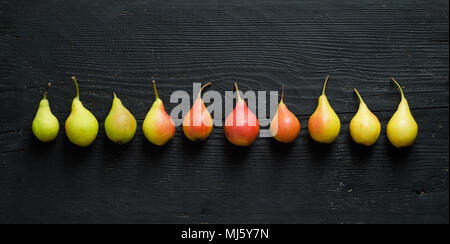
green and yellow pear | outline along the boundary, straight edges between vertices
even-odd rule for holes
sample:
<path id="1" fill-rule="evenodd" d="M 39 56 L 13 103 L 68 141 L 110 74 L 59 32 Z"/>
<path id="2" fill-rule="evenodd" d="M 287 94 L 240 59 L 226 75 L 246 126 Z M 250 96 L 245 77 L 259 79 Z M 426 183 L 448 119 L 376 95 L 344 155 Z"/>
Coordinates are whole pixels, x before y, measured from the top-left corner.
<path id="1" fill-rule="evenodd" d="M 351 121 L 349 126 L 350 130 L 350 134 L 352 138 L 355 143 L 360 144 L 367 146 L 371 146 L 376 142 L 379 137 L 381 129 L 381 125 L 378 119 L 369 109 L 356 89 L 354 89 L 355 93 L 359 96 L 360 103 L 358 111 Z"/>
<path id="2" fill-rule="evenodd" d="M 68 139 L 74 144 L 81 147 L 87 147 L 93 143 L 97 136 L 99 127 L 98 122 L 94 115 L 90 111 L 85 108 L 80 100 L 79 95 L 79 89 L 78 84 L 75 77 L 72 77 L 76 87 L 76 96 L 73 100 L 72 106 L 72 110 L 70 115 L 66 121 L 65 128 Z"/>
<path id="3" fill-rule="evenodd" d="M 318 105 L 315 111 L 311 116 L 308 123 L 308 130 L 310 135 L 314 141 L 321 143 L 330 143 L 334 141 L 338 137 L 340 130 L 341 125 L 338 117 L 330 105 L 326 96 L 325 91 L 329 75 L 328 75 L 324 83 L 322 94 L 319 98 Z"/>
<path id="4" fill-rule="evenodd" d="M 129 111 L 122 103 L 114 92 L 114 97 L 112 107 L 110 112 L 105 121 L 105 131 L 108 138 L 113 142 L 117 144 L 126 144 L 132 140 L 136 132 L 137 127 L 137 123 L 135 118 Z"/>
<path id="5" fill-rule="evenodd" d="M 418 126 L 412 115 L 407 101 L 404 96 L 402 89 L 395 79 L 391 78 L 393 82 L 397 85 L 400 91 L 401 95 L 401 101 L 396 111 L 388 123 L 386 130 L 387 136 L 391 144 L 397 148 L 407 147 L 413 144 L 417 136 L 418 132 Z"/>
<path id="6" fill-rule="evenodd" d="M 159 98 L 156 86 L 156 82 L 153 80 L 153 85 L 156 99 L 146 117 L 143 124 L 143 131 L 144 135 L 148 141 L 155 145 L 160 146 L 165 145 L 168 141 L 174 137 L 175 133 L 175 127 L 172 118 L 165 112 L 163 101 Z"/>
<path id="7" fill-rule="evenodd" d="M 51 85 L 51 83 L 48 83 L 48 87 L 46 93 L 45 91 L 44 96 L 40 103 L 38 110 L 32 124 L 32 129 L 33 133 L 37 139 L 43 142 L 50 142 L 56 139 L 58 135 L 59 131 L 59 123 L 57 118 L 52 114 L 49 103 L 48 98 L 47 100 L 48 89 Z"/>

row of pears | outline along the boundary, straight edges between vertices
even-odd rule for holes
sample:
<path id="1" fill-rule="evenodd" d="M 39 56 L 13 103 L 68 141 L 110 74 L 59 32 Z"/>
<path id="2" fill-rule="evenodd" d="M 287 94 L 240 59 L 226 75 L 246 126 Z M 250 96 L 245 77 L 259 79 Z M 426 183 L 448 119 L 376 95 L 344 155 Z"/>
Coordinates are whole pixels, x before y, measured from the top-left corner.
<path id="1" fill-rule="evenodd" d="M 260 128 L 258 118 L 248 107 L 246 103 L 240 96 L 237 83 L 234 83 L 237 96 L 237 102 L 235 108 L 226 118 L 224 128 L 225 135 L 229 142 L 238 146 L 249 146 L 258 138 Z M 78 84 L 76 78 L 72 76 L 76 89 L 76 96 L 73 101 L 71 113 L 65 124 L 66 135 L 72 143 L 81 147 L 86 147 L 92 144 L 97 137 L 99 126 L 97 119 L 89 110 L 85 108 L 80 100 Z M 311 137 L 314 141 L 321 143 L 332 143 L 338 137 L 341 125 L 339 118 L 332 108 L 325 94 L 326 87 L 329 77 L 327 76 L 315 111 L 309 119 L 308 130 Z M 398 86 L 401 94 L 401 101 L 397 110 L 389 121 L 386 130 L 387 136 L 392 145 L 398 148 L 410 146 L 414 142 L 418 132 L 418 126 L 411 113 L 407 101 L 399 84 L 392 78 L 393 82 Z M 149 142 L 159 146 L 165 145 L 175 134 L 175 126 L 173 120 L 165 110 L 164 105 L 158 94 L 155 81 L 153 81 L 153 85 L 156 99 L 146 117 L 142 127 L 144 135 Z M 132 140 L 137 130 L 137 123 L 134 117 L 114 93 L 112 108 L 104 123 L 106 136 L 113 142 L 119 144 L 126 144 Z M 191 109 L 184 117 L 182 126 L 185 136 L 192 141 L 203 141 L 207 139 L 213 130 L 213 120 L 201 97 L 202 90 L 211 84 L 210 82 L 202 86 Z M 349 126 L 351 137 L 355 143 L 370 146 L 376 142 L 380 135 L 381 127 L 379 120 L 369 109 L 356 89 L 354 89 L 360 101 L 359 109 L 351 121 Z M 283 86 L 280 102 L 276 113 L 270 124 L 270 132 L 277 141 L 285 143 L 291 143 L 298 137 L 300 130 L 300 122 L 284 103 L 284 88 Z M 49 142 L 54 140 L 59 132 L 59 123 L 56 117 L 52 114 L 47 97 L 48 91 L 47 87 L 32 125 L 32 130 L 35 136 L 42 142 Z"/>
<path id="2" fill-rule="evenodd" d="M 386 132 L 388 139 L 392 145 L 398 148 L 407 147 L 413 144 L 418 134 L 418 126 L 412 115 L 407 101 L 404 95 L 401 87 L 395 79 L 391 79 L 399 89 L 401 94 L 401 101 L 396 111 L 390 120 L 387 125 Z M 326 86 L 329 76 L 327 76 L 323 87 L 322 94 L 319 98 L 318 106 L 316 110 L 310 118 L 308 126 L 309 133 L 314 140 L 321 143 L 331 143 L 338 137 L 340 130 L 340 121 L 337 115 L 334 111 L 329 103 L 325 93 Z M 381 125 L 376 115 L 371 112 L 356 89 L 353 89 L 360 101 L 359 108 L 357 112 L 350 122 L 349 128 L 351 137 L 355 143 L 367 146 L 375 144 L 380 135 Z"/>

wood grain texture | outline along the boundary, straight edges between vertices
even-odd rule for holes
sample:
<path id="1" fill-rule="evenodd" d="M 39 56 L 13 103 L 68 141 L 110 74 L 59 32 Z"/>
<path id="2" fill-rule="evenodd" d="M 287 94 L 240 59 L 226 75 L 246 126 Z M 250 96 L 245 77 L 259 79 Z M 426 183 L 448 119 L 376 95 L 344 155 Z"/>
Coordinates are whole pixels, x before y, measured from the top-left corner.
<path id="1" fill-rule="evenodd" d="M 140 1 L 110 0 L 48 1 L 0 0 L 0 223 L 448 223 L 448 145 L 448 1 L 428 1 L 410 0 L 393 3 L 389 1 L 274 1 Z M 169 103 L 169 94 L 176 90 L 192 91 L 192 82 L 213 81 L 212 89 L 221 92 L 233 89 L 232 83 L 238 81 L 242 90 L 278 90 L 286 84 L 286 104 L 299 117 L 302 127 L 300 137 L 292 146 L 281 145 L 268 138 L 259 138 L 252 147 L 244 149 L 231 146 L 225 139 L 222 128 L 214 128 L 211 138 L 203 144 L 193 144 L 186 140 L 179 127 L 175 138 L 165 147 L 157 148 L 146 142 L 140 129 L 130 145 L 118 147 L 108 141 L 102 129 L 94 145 L 84 150 L 70 145 L 62 130 L 55 143 L 41 144 L 32 137 L 31 123 L 43 90 L 48 82 L 54 83 L 49 95 L 52 109 L 62 125 L 69 113 L 74 88 L 70 78 L 73 74 L 78 77 L 83 102 L 102 123 L 110 108 L 113 90 L 117 93 L 141 124 L 153 101 L 151 79 L 157 79 L 159 91 L 168 111 L 177 105 Z M 315 108 L 326 73 L 332 74 L 326 94 L 341 119 L 342 131 L 336 142 L 329 146 L 318 145 L 309 139 L 306 122 Z M 402 86 L 419 126 L 417 142 L 406 150 L 396 150 L 390 146 L 385 135 L 385 126 L 400 101 L 399 92 L 388 79 L 393 75 Z M 362 148 L 351 143 L 347 126 L 358 106 L 352 88 L 357 88 L 370 108 L 382 122 L 382 134 L 374 148 Z"/>

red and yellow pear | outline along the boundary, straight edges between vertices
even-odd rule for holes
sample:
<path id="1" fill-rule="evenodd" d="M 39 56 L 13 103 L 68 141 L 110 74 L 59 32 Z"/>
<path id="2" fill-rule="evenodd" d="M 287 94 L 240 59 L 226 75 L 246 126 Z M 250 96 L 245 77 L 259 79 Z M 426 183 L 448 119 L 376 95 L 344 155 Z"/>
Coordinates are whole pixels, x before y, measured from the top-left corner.
<path id="1" fill-rule="evenodd" d="M 300 131 L 300 123 L 296 116 L 290 111 L 284 103 L 284 87 L 283 85 L 280 102 L 278 106 L 278 109 L 270 125 L 270 130 L 272 135 L 277 141 L 285 143 L 290 143 L 294 141 L 297 137 Z"/>
<path id="2" fill-rule="evenodd" d="M 211 133 L 213 128 L 213 122 L 212 118 L 205 105 L 201 97 L 201 93 L 203 89 L 212 84 L 210 82 L 202 86 L 194 103 L 191 109 L 185 116 L 183 120 L 183 131 L 186 137 L 192 141 L 203 141 L 207 139 Z"/>
<path id="3" fill-rule="evenodd" d="M 386 130 L 387 135 L 388 139 L 392 145 L 398 148 L 406 147 L 412 145 L 417 137 L 418 131 L 418 127 L 417 123 L 413 117 L 410 110 L 408 103 L 404 95 L 401 87 L 395 79 L 391 78 L 393 82 L 397 85 L 400 91 L 401 95 L 401 101 L 396 111 L 388 123 Z"/>
<path id="4" fill-rule="evenodd" d="M 225 121 L 225 128 L 224 126 L 225 135 L 229 142 L 237 146 L 249 146 L 256 140 L 259 135 L 259 130 L 260 128 L 258 119 L 254 113 L 249 109 L 246 103 L 240 96 L 237 83 L 234 83 L 238 99 L 236 105 L 234 109 L 228 116 Z"/>
<path id="5" fill-rule="evenodd" d="M 339 119 L 337 115 L 334 111 L 329 103 L 327 98 L 325 92 L 326 87 L 329 76 L 327 76 L 323 87 L 322 94 L 319 98 L 318 105 L 315 111 L 312 115 L 309 120 L 308 127 L 309 133 L 313 140 L 320 143 L 332 143 L 338 137 L 340 130 L 341 125 Z"/>
<path id="6" fill-rule="evenodd" d="M 379 137 L 381 129 L 381 125 L 378 119 L 369 109 L 356 89 L 354 89 L 355 93 L 359 96 L 360 103 L 358 111 L 355 115 L 351 121 L 349 126 L 350 134 L 352 138 L 355 143 L 360 144 L 367 146 L 371 146 L 376 142 Z"/>
<path id="7" fill-rule="evenodd" d="M 175 126 L 173 121 L 169 114 L 165 111 L 163 102 L 159 97 L 156 86 L 156 82 L 153 80 L 153 85 L 156 99 L 146 117 L 143 123 L 143 131 L 144 135 L 148 141 L 155 145 L 160 146 L 165 145 L 168 141 L 174 137 L 175 133 Z"/>

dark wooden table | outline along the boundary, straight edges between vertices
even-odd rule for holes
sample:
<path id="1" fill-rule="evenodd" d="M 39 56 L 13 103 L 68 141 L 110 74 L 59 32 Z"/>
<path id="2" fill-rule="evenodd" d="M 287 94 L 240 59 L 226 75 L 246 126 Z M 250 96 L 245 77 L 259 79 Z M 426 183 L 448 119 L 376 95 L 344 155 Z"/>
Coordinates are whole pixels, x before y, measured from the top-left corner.
<path id="1" fill-rule="evenodd" d="M 449 111 L 448 72 L 448 1 L 352 1 L 211 1 L 140 1 L 110 0 L 46 1 L 0 0 L 0 223 L 449 223 L 449 198 L 448 181 Z M 140 126 L 154 99 L 151 82 L 155 78 L 168 111 L 177 105 L 169 103 L 170 94 L 176 90 L 192 91 L 192 82 L 213 81 L 211 89 L 221 92 L 233 89 L 232 82 L 238 81 L 242 90 L 279 90 L 282 84 L 287 86 L 286 103 L 301 121 L 303 131 L 292 146 L 278 144 L 269 138 L 259 138 L 251 148 L 235 148 L 226 141 L 221 127 L 216 127 L 208 141 L 202 144 L 189 143 L 179 127 L 174 139 L 165 147 L 156 148 L 145 141 Z M 71 101 L 75 94 L 71 75 L 78 76 L 83 103 L 99 118 L 101 129 L 95 144 L 86 149 L 71 146 L 62 130 L 56 141 L 49 144 L 39 143 L 32 135 L 31 124 L 47 82 L 53 82 L 49 97 L 53 111 L 63 125 L 70 111 Z M 326 73 L 332 74 L 326 94 L 342 122 L 341 134 L 334 144 L 326 146 L 315 144 L 307 134 L 307 121 L 315 108 Z M 385 133 L 386 124 L 400 101 L 399 91 L 389 80 L 390 75 L 396 77 L 403 87 L 419 127 L 417 142 L 408 149 L 398 150 L 389 145 Z M 114 90 L 138 119 L 139 128 L 135 139 L 128 146 L 116 146 L 108 141 L 103 130 L 103 122 L 109 111 Z M 352 88 L 357 88 L 382 123 L 382 133 L 376 145 L 366 149 L 352 144 L 347 127 L 359 104 Z"/>

